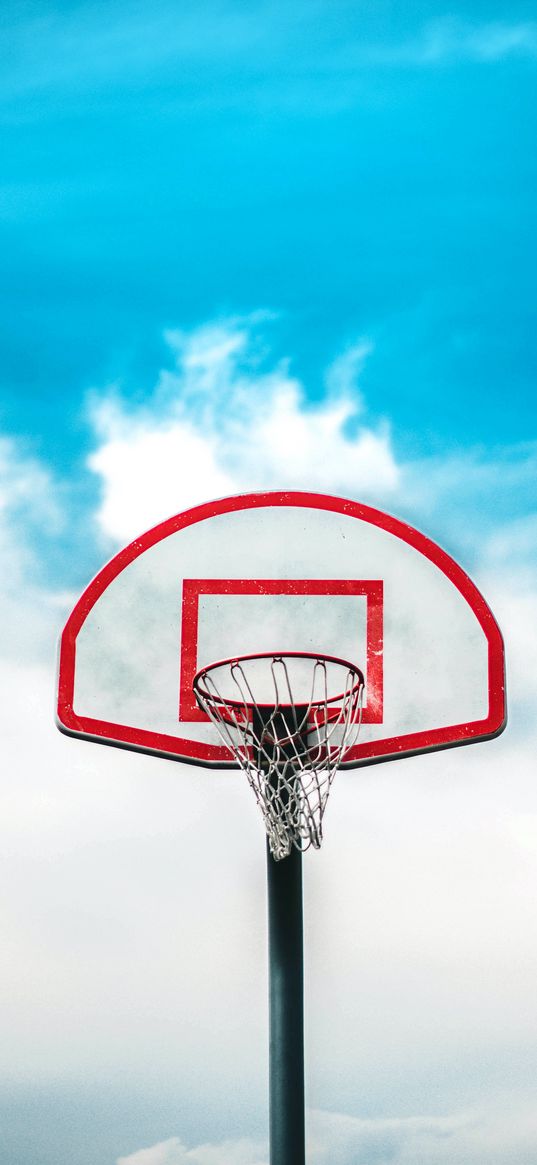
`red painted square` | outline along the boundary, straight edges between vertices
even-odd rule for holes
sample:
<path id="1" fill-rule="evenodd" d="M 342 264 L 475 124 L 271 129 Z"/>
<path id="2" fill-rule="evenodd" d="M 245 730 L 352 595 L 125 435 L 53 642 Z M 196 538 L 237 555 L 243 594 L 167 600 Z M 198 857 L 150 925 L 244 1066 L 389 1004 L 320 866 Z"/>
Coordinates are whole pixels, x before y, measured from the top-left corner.
<path id="1" fill-rule="evenodd" d="M 194 696 L 192 684 L 198 668 L 198 637 L 199 599 L 201 595 L 300 595 L 349 596 L 366 597 L 366 682 L 367 699 L 362 712 L 362 723 L 381 724 L 383 720 L 383 584 L 381 580 L 251 579 L 185 579 L 183 583 L 179 721 L 205 721 L 209 718 L 198 707 Z"/>

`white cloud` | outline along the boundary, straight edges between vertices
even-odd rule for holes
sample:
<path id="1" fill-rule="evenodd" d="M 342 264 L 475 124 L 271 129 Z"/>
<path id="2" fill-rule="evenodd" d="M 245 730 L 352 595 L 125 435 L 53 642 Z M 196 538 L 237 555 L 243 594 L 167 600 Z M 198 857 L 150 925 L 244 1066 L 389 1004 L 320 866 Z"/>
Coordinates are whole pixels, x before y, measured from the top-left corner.
<path id="1" fill-rule="evenodd" d="M 98 92 L 119 84 L 124 92 L 142 76 L 161 75 L 181 69 L 191 83 L 177 100 L 190 111 L 200 102 L 205 110 L 213 103 L 219 110 L 239 101 L 233 79 L 240 75 L 242 104 L 246 98 L 252 107 L 301 109 L 317 116 L 352 101 L 352 77 L 356 67 L 428 67 L 465 61 L 491 63 L 508 58 L 534 58 L 537 54 L 537 23 L 533 20 L 485 20 L 473 23 L 452 17 L 428 22 L 407 39 L 390 42 L 380 19 L 379 39 L 375 39 L 376 20 L 371 21 L 367 32 L 358 23 L 356 36 L 343 25 L 345 41 L 332 36 L 326 44 L 313 37 L 307 49 L 312 71 L 297 67 L 310 7 L 304 0 L 297 0 L 281 23 L 270 6 L 257 5 L 255 19 L 236 5 L 210 5 L 210 35 L 204 35 L 207 13 L 186 10 L 162 0 L 149 12 L 143 5 L 104 5 L 100 1 L 59 14 L 21 9 L 6 27 L 4 39 L 17 50 L 8 55 L 0 84 L 10 96 L 39 91 L 42 97 L 40 113 L 46 108 L 47 95 L 57 91 Z M 263 65 L 268 45 L 281 64 L 271 77 Z M 221 82 L 211 87 L 206 84 L 206 64 Z M 234 61 L 231 83 L 228 71 L 221 72 L 222 62 Z M 355 94 L 363 102 L 361 87 Z"/>
<path id="2" fill-rule="evenodd" d="M 136 1152 L 126 1157 L 119 1157 L 116 1165 L 268 1165 L 266 1147 L 250 1140 L 227 1141 L 216 1144 L 205 1144 L 189 1149 L 179 1138 L 174 1137 L 166 1141 Z"/>
<path id="3" fill-rule="evenodd" d="M 467 61 L 479 63 L 493 63 L 512 56 L 537 58 L 537 25 L 534 21 L 520 22 L 494 21 L 474 25 L 455 18 L 445 18 L 426 24 L 414 39 L 398 43 L 361 46 L 357 51 L 357 61 L 364 64 L 379 64 L 387 66 L 430 67 Z"/>
<path id="4" fill-rule="evenodd" d="M 373 427 L 362 422 L 351 435 L 347 425 L 363 409 L 355 378 L 370 347 L 362 342 L 334 363 L 328 374 L 329 392 L 324 401 L 315 407 L 306 405 L 304 390 L 283 362 L 266 372 L 261 366 L 251 319 L 202 328 L 189 335 L 169 332 L 168 339 L 176 354 L 177 371 L 161 373 L 152 404 L 134 411 L 113 392 L 94 403 L 92 415 L 100 444 L 90 459 L 90 467 L 101 477 L 103 497 L 98 517 L 103 532 L 121 542 L 173 512 L 210 498 L 255 488 L 307 488 L 347 492 L 376 500 L 394 495 L 399 476 L 387 423 Z"/>
<path id="5" fill-rule="evenodd" d="M 534 690 L 535 660 L 534 610 L 537 597 L 537 541 L 535 537 L 535 481 L 537 477 L 537 443 L 527 443 L 490 449 L 472 448 L 442 457 L 434 456 L 400 464 L 400 487 L 397 493 L 396 512 L 439 542 L 469 573 L 485 595 L 507 637 L 508 661 L 522 681 Z"/>
<path id="6" fill-rule="evenodd" d="M 347 398 L 352 397 L 356 412 L 361 411 L 362 400 L 357 391 L 357 382 L 366 360 L 373 350 L 373 346 L 370 342 L 362 340 L 358 343 L 350 346 L 336 359 L 328 369 L 326 375 L 326 384 L 331 396 Z"/>
<path id="7" fill-rule="evenodd" d="M 29 535 L 38 528 L 43 533 L 57 531 L 62 521 L 62 512 L 55 494 L 55 490 L 49 471 L 12 439 L 0 435 L 0 547 L 3 556 L 9 555 L 12 576 L 15 580 L 30 564 Z M 2 576 L 4 583 L 9 582 L 5 570 Z"/>
<path id="8" fill-rule="evenodd" d="M 504 574 L 506 569 L 514 570 L 519 578 L 533 581 L 537 560 L 537 513 L 531 513 L 518 518 L 514 518 L 509 522 L 497 523 L 495 529 L 485 543 L 484 556 L 490 570 L 501 570 Z M 537 450 L 534 450 L 532 460 L 526 461 L 519 457 L 519 469 L 528 468 L 530 475 L 530 486 L 534 488 L 537 477 Z"/>
<path id="9" fill-rule="evenodd" d="M 372 344 L 363 340 L 346 349 L 325 372 L 327 395 L 315 406 L 308 404 L 302 384 L 290 374 L 288 361 L 266 368 L 270 358 L 257 332 L 266 317 L 259 313 L 243 320 L 231 320 L 197 329 L 191 333 L 167 332 L 167 339 L 176 361 L 176 369 L 161 371 L 151 398 L 142 408 L 123 400 L 116 390 L 94 396 L 90 413 L 97 443 L 89 465 L 101 480 L 102 500 L 97 516 L 102 531 L 111 539 L 122 543 L 171 513 L 208 499 L 255 488 L 311 488 L 360 498 L 416 520 L 435 523 L 439 538 L 473 554 L 479 561 L 512 566 L 515 538 L 517 569 L 521 568 L 522 541 L 527 561 L 531 559 L 534 519 L 518 517 L 534 503 L 534 485 L 537 472 L 537 442 L 488 450 L 479 447 L 405 462 L 397 456 L 388 421 L 367 421 L 365 403 L 358 383 L 366 359 L 373 358 Z"/>
<path id="10" fill-rule="evenodd" d="M 100 429 L 106 434 L 107 419 L 110 426 L 102 446 L 90 459 L 90 467 L 101 476 L 103 484 L 103 499 L 99 514 L 99 521 L 104 532 L 119 542 L 129 540 L 175 510 L 180 511 L 208 498 L 237 492 L 237 481 L 219 465 L 211 440 L 199 433 L 189 421 L 150 424 L 123 418 L 118 410 L 114 417 L 108 407 L 100 416 Z"/>
<path id="11" fill-rule="evenodd" d="M 500 1105 L 500 1110 L 490 1109 L 446 1116 L 426 1116 L 372 1120 L 363 1120 L 337 1113 L 314 1113 L 317 1145 L 310 1159 L 317 1165 L 368 1165 L 372 1162 L 382 1165 L 449 1165 L 492 1165 L 518 1162 L 534 1155 L 537 1149 L 537 1120 L 532 1109 L 514 1114 Z"/>
<path id="12" fill-rule="evenodd" d="M 68 608 L 69 596 L 51 592 L 40 580 L 42 546 L 58 533 L 64 519 L 57 488 L 48 470 L 12 439 L 0 435 L 0 558 L 3 566 L 0 575 L 0 608 L 2 624 L 2 657 L 35 660 L 51 647 L 59 612 Z"/>
<path id="13" fill-rule="evenodd" d="M 419 508 L 422 513 L 434 513 L 448 502 L 456 521 L 460 522 L 460 507 L 470 508 L 472 515 L 479 516 L 479 526 L 486 536 L 505 523 L 505 533 L 512 529 L 514 519 L 518 530 L 520 522 L 519 512 L 530 508 L 535 502 L 535 481 L 537 473 L 537 441 L 489 448 L 472 447 L 409 463 L 404 468 L 405 478 L 403 492 L 405 504 Z"/>
<path id="14" fill-rule="evenodd" d="M 466 40 L 469 54 L 484 61 L 495 61 L 511 55 L 537 57 L 537 26 L 536 22 L 512 23 L 498 22 L 485 25 L 468 33 Z"/>
<path id="15" fill-rule="evenodd" d="M 516 1165 L 534 1158 L 537 1153 L 537 1118 L 530 1101 L 525 1109 L 511 1099 L 499 1098 L 499 1103 L 493 1106 L 445 1116 L 415 1116 L 395 1118 L 365 1119 L 343 1113 L 314 1110 L 307 1115 L 307 1157 L 312 1165 L 390 1165 L 470 1165 Z M 117 1160 L 117 1165 L 268 1165 L 267 1148 L 257 1142 L 243 1139 L 188 1148 L 179 1138 L 175 1137 Z"/>
<path id="16" fill-rule="evenodd" d="M 423 40 L 423 60 L 432 62 L 454 59 L 471 59 L 484 62 L 494 62 L 512 55 L 537 57 L 537 24 L 530 22 L 521 23 L 493 22 L 473 26 L 453 20 L 447 20 L 428 27 Z"/>

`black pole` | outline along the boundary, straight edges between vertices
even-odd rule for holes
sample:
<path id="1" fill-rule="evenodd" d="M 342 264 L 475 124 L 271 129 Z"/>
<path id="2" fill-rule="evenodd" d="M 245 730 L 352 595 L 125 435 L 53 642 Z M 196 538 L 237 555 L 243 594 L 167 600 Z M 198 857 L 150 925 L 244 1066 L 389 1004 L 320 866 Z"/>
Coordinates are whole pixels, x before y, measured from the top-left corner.
<path id="1" fill-rule="evenodd" d="M 267 866 L 269 946 L 270 1104 L 270 1165 L 305 1165 L 304 1067 L 303 962 L 302 853 L 294 847 L 288 857 L 278 861 L 273 858 L 267 842 Z"/>

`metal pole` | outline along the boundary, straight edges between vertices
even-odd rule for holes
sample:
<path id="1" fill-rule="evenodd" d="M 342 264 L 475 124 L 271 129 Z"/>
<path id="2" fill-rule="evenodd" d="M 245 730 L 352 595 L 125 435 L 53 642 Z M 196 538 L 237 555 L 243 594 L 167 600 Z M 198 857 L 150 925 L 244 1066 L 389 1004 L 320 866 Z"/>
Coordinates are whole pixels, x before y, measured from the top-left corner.
<path id="1" fill-rule="evenodd" d="M 270 1165 L 305 1165 L 304 1067 L 303 961 L 302 853 L 294 847 L 288 857 L 277 862 L 273 857 L 267 844 L 267 864 L 269 951 L 270 1099 Z"/>

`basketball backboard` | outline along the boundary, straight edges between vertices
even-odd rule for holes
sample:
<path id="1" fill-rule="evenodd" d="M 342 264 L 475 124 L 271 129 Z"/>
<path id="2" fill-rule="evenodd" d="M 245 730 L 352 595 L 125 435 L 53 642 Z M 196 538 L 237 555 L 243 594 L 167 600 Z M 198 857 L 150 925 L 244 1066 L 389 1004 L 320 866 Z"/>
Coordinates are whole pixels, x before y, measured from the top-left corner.
<path id="1" fill-rule="evenodd" d="M 501 633 L 485 600 L 464 571 L 440 547 L 406 523 L 360 503 L 317 494 L 276 491 L 239 496 L 208 503 L 175 516 L 141 536 L 113 558 L 88 586 L 69 618 L 61 639 L 57 715 L 59 729 L 72 735 L 213 767 L 236 767 L 236 761 L 194 699 L 193 680 L 198 670 L 216 660 L 265 652 L 319 652 L 353 661 L 366 676 L 360 736 L 344 759 L 346 768 L 491 738 L 505 726 L 504 656 Z"/>

